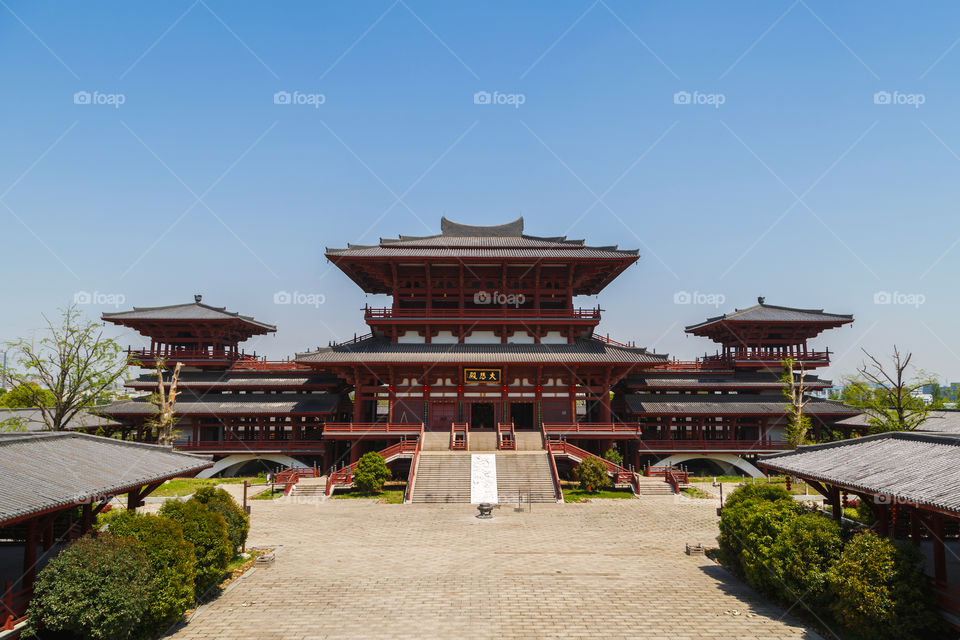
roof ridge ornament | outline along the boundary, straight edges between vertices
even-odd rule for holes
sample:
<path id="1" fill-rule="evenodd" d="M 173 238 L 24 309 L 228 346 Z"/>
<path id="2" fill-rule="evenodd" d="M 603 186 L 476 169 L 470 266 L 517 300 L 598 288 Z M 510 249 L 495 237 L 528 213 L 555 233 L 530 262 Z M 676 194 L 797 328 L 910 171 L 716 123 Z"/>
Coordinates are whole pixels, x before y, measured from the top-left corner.
<path id="1" fill-rule="evenodd" d="M 456 237 L 487 237 L 494 236 L 498 237 L 523 236 L 524 220 L 522 216 L 515 220 L 504 224 L 496 225 L 470 225 L 452 221 L 444 216 L 441 219 L 441 235 Z"/>

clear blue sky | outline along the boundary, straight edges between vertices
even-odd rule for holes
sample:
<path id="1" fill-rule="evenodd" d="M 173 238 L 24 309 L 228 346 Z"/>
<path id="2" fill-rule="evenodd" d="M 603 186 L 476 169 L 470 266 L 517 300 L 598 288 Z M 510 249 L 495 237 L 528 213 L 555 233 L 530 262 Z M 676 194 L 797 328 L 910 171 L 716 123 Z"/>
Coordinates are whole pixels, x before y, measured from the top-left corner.
<path id="1" fill-rule="evenodd" d="M 765 297 L 772 303 L 856 314 L 854 327 L 833 331 L 816 343 L 838 352 L 831 376 L 851 372 L 861 360 L 859 347 L 886 354 L 894 343 L 914 352 L 916 363 L 946 379 L 960 380 L 957 195 L 960 190 L 960 45 L 960 5 L 953 3 L 782 1 L 740 3 L 536 2 L 282 2 L 200 1 L 75 3 L 3 0 L 0 4 L 0 221 L 0 264 L 5 281 L 0 340 L 26 335 L 79 292 L 124 296 L 122 308 L 186 302 L 198 291 L 205 300 L 279 325 L 278 335 L 247 345 L 274 358 L 365 331 L 358 311 L 369 299 L 324 259 L 322 249 L 389 236 L 438 232 L 440 215 L 471 223 L 499 223 L 524 215 L 528 232 L 641 249 L 642 259 L 599 296 L 579 303 L 607 309 L 602 331 L 688 359 L 713 348 L 709 342 L 682 334 L 682 326 Z M 324 296 L 320 306 L 273 304 L 278 290 Z M 523 105 L 474 103 L 477 91 L 522 94 Z M 274 104 L 278 90 L 309 96 L 322 94 L 324 104 Z M 675 304 L 675 293 L 723 295 L 723 304 Z M 107 104 L 74 104 L 80 90 Z M 115 307 L 96 303 L 83 306 L 94 317 Z M 890 304 L 875 304 L 877 292 L 897 293 Z M 890 93 L 889 105 L 874 102 L 881 90 Z"/>

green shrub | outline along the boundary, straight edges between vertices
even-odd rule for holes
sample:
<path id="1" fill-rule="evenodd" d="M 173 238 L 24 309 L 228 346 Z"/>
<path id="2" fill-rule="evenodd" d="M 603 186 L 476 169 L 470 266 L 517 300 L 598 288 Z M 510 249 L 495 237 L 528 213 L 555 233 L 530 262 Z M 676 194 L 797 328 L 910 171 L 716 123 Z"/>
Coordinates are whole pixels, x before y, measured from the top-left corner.
<path id="1" fill-rule="evenodd" d="M 750 585 L 759 591 L 768 595 L 777 595 L 782 588 L 782 584 L 773 568 L 773 554 L 774 546 L 783 531 L 802 511 L 802 507 L 794 501 L 760 501 L 743 502 L 740 508 L 747 509 L 748 514 L 742 521 L 743 527 L 738 534 L 743 546 L 740 551 L 740 562 L 744 576 Z"/>
<path id="2" fill-rule="evenodd" d="M 605 465 L 598 459 L 594 457 L 586 457 L 576 468 L 576 474 L 581 489 L 589 492 L 595 492 L 601 489 L 608 487 L 612 484 Z"/>
<path id="3" fill-rule="evenodd" d="M 146 554 L 151 564 L 154 580 L 154 588 L 149 599 L 149 605 L 140 627 L 147 634 L 167 627 L 177 621 L 194 602 L 195 564 L 193 545 L 184 539 L 182 526 L 172 519 L 148 514 L 144 515 L 125 510 L 110 520 L 109 529 L 112 534 L 136 539 Z"/>
<path id="4" fill-rule="evenodd" d="M 172 519 L 181 525 L 184 538 L 193 545 L 195 561 L 195 595 L 198 599 L 210 589 L 219 583 L 233 554 L 231 548 L 226 521 L 220 514 L 212 511 L 203 503 L 193 500 L 182 502 L 175 500 L 167 500 L 160 509 L 160 515 Z"/>
<path id="5" fill-rule="evenodd" d="M 787 500 L 793 500 L 790 494 L 782 484 L 774 484 L 762 483 L 760 484 L 747 484 L 734 490 L 724 501 L 724 508 L 736 506 L 738 504 L 750 500 L 764 500 L 768 501 Z"/>
<path id="6" fill-rule="evenodd" d="M 133 638 L 142 617 L 146 614 L 154 584 L 150 562 L 136 540 L 105 534 L 81 538 L 65 549 L 40 572 L 35 585 L 34 596 L 28 608 L 29 625 L 39 637 L 116 640 Z"/>
<path id="7" fill-rule="evenodd" d="M 384 483 L 390 476 L 390 472 L 383 457 L 379 453 L 373 452 L 369 452 L 360 457 L 353 475 L 353 482 L 355 487 L 360 491 L 366 493 L 377 493 L 381 491 Z"/>
<path id="8" fill-rule="evenodd" d="M 744 551 L 747 547 L 752 526 L 759 523 L 747 522 L 754 517 L 754 510 L 760 505 L 785 504 L 788 512 L 784 517 L 789 517 L 799 512 L 800 508 L 784 488 L 773 485 L 746 485 L 734 491 L 724 503 L 719 524 L 720 534 L 718 538 L 722 558 L 735 572 L 745 574 Z M 759 538 L 752 543 L 761 542 L 770 528 L 756 534 Z M 779 512 L 765 512 L 765 517 Z"/>
<path id="9" fill-rule="evenodd" d="M 224 517 L 228 527 L 228 534 L 235 553 L 246 543 L 249 530 L 249 517 L 243 509 L 225 489 L 217 489 L 211 486 L 199 488 L 193 495 L 193 499 L 205 504 L 213 511 Z"/>
<path id="10" fill-rule="evenodd" d="M 871 532 L 866 532 L 856 536 L 847 544 L 829 576 L 829 583 L 834 595 L 831 607 L 837 620 L 846 627 L 851 637 L 857 638 L 909 640 L 915 638 L 937 637 L 941 630 L 942 622 L 934 611 L 934 601 L 928 580 L 920 568 L 922 559 L 920 552 L 911 546 L 896 544 Z"/>
<path id="11" fill-rule="evenodd" d="M 787 602 L 796 602 L 799 597 L 814 611 L 824 608 L 829 601 L 828 577 L 834 563 L 840 555 L 843 547 L 840 528 L 835 522 L 817 513 L 805 513 L 788 520 L 773 545 L 771 552 L 770 567 L 778 579 L 776 590 L 781 599 Z"/>
<path id="12" fill-rule="evenodd" d="M 623 461 L 623 457 L 619 450 L 612 447 L 604 453 L 604 459 L 617 465 L 622 466 Z"/>

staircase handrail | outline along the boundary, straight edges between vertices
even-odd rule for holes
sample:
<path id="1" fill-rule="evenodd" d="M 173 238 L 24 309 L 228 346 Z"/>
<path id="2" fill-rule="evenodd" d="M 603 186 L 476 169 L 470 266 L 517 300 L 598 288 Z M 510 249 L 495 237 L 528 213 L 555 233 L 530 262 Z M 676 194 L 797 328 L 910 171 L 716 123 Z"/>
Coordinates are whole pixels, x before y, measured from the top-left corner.
<path id="1" fill-rule="evenodd" d="M 497 446 L 498 450 L 507 449 L 516 449 L 515 427 L 512 421 L 508 423 L 497 422 Z M 508 435 L 509 437 L 505 439 L 504 435 Z"/>
<path id="2" fill-rule="evenodd" d="M 417 441 L 413 457 L 408 474 L 408 480 L 404 502 L 409 503 L 412 499 L 413 490 L 415 482 L 417 467 L 424 437 L 425 428 L 425 424 L 422 422 L 420 435 Z"/>
<path id="3" fill-rule="evenodd" d="M 352 463 L 330 473 L 327 480 L 325 491 L 326 495 L 331 495 L 333 490 L 337 484 L 350 484 L 352 476 L 360 460 Z M 382 458 L 386 459 L 399 454 L 410 453 L 410 441 L 406 440 L 402 440 L 377 452 Z M 420 434 L 412 452 L 416 457 L 423 435 L 423 424 L 421 424 Z"/>
<path id="4" fill-rule="evenodd" d="M 552 451 L 556 449 L 563 454 L 578 458 L 582 461 L 587 458 L 593 458 L 599 460 L 605 467 L 607 471 L 614 479 L 618 483 L 625 480 L 633 486 L 635 494 L 639 493 L 639 481 L 637 474 L 602 457 L 576 446 L 565 440 L 553 440 L 548 442 L 548 450 L 552 456 Z"/>
<path id="5" fill-rule="evenodd" d="M 564 500 L 560 483 L 558 471 L 555 458 L 550 449 L 550 443 L 543 423 L 541 421 L 541 430 L 543 441 L 551 471 L 552 478 L 554 485 L 556 501 L 563 504 Z"/>
<path id="6" fill-rule="evenodd" d="M 450 450 L 467 449 L 469 448 L 468 438 L 469 436 L 469 424 L 466 422 L 451 422 L 451 431 Z M 455 446 L 456 442 L 456 437 L 458 433 L 463 433 L 463 446 Z"/>

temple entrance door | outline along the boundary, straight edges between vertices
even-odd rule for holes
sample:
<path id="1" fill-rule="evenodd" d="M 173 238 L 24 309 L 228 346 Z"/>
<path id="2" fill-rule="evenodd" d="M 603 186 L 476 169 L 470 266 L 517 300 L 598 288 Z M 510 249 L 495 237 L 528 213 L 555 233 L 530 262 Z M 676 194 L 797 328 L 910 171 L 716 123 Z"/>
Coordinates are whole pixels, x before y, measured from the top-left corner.
<path id="1" fill-rule="evenodd" d="M 450 430 L 452 422 L 456 421 L 456 403 L 453 401 L 431 401 L 429 412 L 429 429 L 435 431 Z"/>
<path id="2" fill-rule="evenodd" d="M 493 429 L 496 427 L 495 418 L 494 404 L 485 402 L 475 402 L 471 404 L 470 415 L 470 426 L 471 430 L 480 429 Z"/>
<path id="3" fill-rule="evenodd" d="M 532 402 L 512 402 L 510 406 L 510 418 L 514 425 L 515 429 L 534 429 L 534 406 Z"/>

